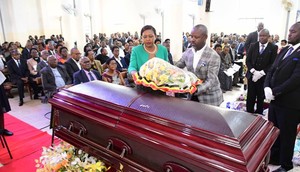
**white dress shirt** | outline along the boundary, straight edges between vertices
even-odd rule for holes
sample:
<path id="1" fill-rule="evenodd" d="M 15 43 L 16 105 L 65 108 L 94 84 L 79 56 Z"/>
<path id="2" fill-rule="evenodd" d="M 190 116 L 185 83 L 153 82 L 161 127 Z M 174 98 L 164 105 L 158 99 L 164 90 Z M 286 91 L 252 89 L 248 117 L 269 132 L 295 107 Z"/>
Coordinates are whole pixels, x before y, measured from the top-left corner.
<path id="1" fill-rule="evenodd" d="M 206 47 L 206 45 L 203 46 L 205 47 L 201 47 L 203 48 L 197 51 L 196 52 L 194 48 L 192 48 L 193 54 L 194 52 L 193 65 L 194 70 L 196 73 L 196 68 L 198 64 L 199 60 L 200 60 L 204 50 Z"/>

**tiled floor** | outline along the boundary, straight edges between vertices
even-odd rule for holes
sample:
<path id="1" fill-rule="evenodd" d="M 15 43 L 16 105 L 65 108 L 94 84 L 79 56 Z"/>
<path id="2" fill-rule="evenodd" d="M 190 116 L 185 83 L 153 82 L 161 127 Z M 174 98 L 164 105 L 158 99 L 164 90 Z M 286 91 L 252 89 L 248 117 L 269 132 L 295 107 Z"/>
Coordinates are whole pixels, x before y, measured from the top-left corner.
<path id="1" fill-rule="evenodd" d="M 50 104 L 43 104 L 42 105 L 41 100 L 30 100 L 29 96 L 26 92 L 25 95 L 24 104 L 23 106 L 19 106 L 19 99 L 17 93 L 14 93 L 15 90 L 13 90 L 14 98 L 9 99 L 10 105 L 12 110 L 8 113 L 19 119 L 33 126 L 38 129 L 42 130 L 43 131 L 47 131 L 50 135 L 52 131 L 49 129 L 50 119 L 50 111 L 51 107 Z"/>
<path id="2" fill-rule="evenodd" d="M 16 91 L 17 90 L 13 90 L 13 95 L 14 93 L 15 97 L 9 100 L 12 109 L 9 113 L 15 117 L 33 126 L 38 129 L 42 130 L 43 131 L 47 131 L 50 135 L 52 132 L 49 128 L 50 118 L 49 120 L 50 114 L 50 110 L 51 108 L 50 104 L 42 104 L 40 100 L 30 100 L 28 95 L 27 93 L 25 94 L 24 105 L 22 106 L 18 106 L 18 97 Z M 221 105 L 220 107 L 225 108 L 227 102 L 237 100 L 235 99 L 244 93 L 243 87 L 239 88 L 235 87 L 234 86 L 233 91 L 227 91 L 224 95 L 224 101 Z M 300 167 L 297 167 L 290 171 L 291 172 L 300 172 Z M 269 166 L 270 170 L 271 171 L 277 168 L 279 166 Z"/>

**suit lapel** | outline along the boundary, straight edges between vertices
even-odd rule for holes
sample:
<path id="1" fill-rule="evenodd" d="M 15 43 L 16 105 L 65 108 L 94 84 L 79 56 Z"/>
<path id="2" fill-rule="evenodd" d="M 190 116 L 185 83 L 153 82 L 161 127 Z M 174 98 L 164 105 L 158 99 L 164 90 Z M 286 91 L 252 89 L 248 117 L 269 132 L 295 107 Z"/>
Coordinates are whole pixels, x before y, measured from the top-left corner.
<path id="1" fill-rule="evenodd" d="M 294 57 L 298 57 L 296 56 L 297 54 L 298 52 L 299 54 L 298 50 L 299 52 L 300 48 L 299 46 L 295 51 L 284 59 L 283 58 L 287 52 L 288 50 L 288 48 L 287 48 L 279 54 L 277 58 L 278 58 L 278 68 L 281 68 L 291 61 Z"/>
<path id="2" fill-rule="evenodd" d="M 15 61 L 14 60 L 14 65 L 17 73 L 21 76 L 23 76 L 23 74 L 24 70 L 23 72 L 24 62 L 23 64 L 21 58 L 20 61 L 20 66 L 17 65 Z"/>
<path id="3" fill-rule="evenodd" d="M 205 47 L 205 49 L 204 49 L 202 54 L 197 64 L 195 71 L 198 71 L 200 67 L 201 69 L 202 66 L 206 66 L 207 65 L 202 63 L 206 63 L 208 61 L 207 58 L 208 56 L 209 58 L 210 53 L 207 48 L 209 47 Z"/>
<path id="4" fill-rule="evenodd" d="M 193 64 L 194 57 L 195 53 L 194 55 L 192 48 L 188 50 L 191 51 L 188 53 L 192 54 L 187 56 L 190 57 L 186 60 L 188 60 L 186 65 L 188 70 L 189 71 L 193 72 L 194 71 Z"/>
<path id="5" fill-rule="evenodd" d="M 76 63 L 73 59 L 70 59 L 71 62 L 73 66 L 74 70 L 75 71 L 76 71 L 80 70 Z"/>
<path id="6" fill-rule="evenodd" d="M 269 42 L 268 44 L 264 49 L 262 53 L 263 54 L 259 54 L 262 56 L 268 52 L 270 48 L 270 47 L 271 46 Z M 260 52 L 260 48 L 259 46 L 259 50 Z"/>
<path id="7" fill-rule="evenodd" d="M 50 66 L 46 69 L 50 72 L 47 73 L 49 73 L 51 77 L 55 78 L 54 75 L 54 73 L 52 71 Z M 59 72 L 59 68 L 57 68 L 58 70 Z"/>
<path id="8" fill-rule="evenodd" d="M 80 71 L 82 76 L 84 80 L 82 81 L 86 82 L 89 82 L 90 81 L 84 70 L 82 70 Z"/>

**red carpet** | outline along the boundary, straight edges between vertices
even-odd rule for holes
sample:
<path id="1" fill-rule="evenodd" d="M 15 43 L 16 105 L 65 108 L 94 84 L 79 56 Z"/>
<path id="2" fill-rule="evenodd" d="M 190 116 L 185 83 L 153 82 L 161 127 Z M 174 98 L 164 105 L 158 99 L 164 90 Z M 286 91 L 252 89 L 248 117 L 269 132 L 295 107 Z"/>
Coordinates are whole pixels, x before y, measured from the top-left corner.
<path id="1" fill-rule="evenodd" d="M 8 114 L 5 114 L 5 127 L 14 133 L 14 136 L 5 137 L 11 152 L 13 159 L 10 159 L 7 149 L 2 147 L 0 142 L 0 163 L 4 165 L 3 167 L 0 167 L 0 172 L 20 172 L 18 171 L 32 172 L 36 171 L 36 164 L 34 160 L 39 158 L 41 155 L 42 147 L 46 147 L 50 146 L 51 142 L 51 136 L 47 132 L 43 132 L 12 116 Z"/>

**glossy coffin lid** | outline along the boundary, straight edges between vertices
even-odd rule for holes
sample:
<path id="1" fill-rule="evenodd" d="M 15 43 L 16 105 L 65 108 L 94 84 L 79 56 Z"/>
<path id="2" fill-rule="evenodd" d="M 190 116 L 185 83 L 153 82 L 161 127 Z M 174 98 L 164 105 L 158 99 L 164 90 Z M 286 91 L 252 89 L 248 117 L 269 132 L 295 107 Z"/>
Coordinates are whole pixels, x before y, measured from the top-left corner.
<path id="1" fill-rule="evenodd" d="M 145 145 L 158 150 L 178 159 L 182 165 L 193 171 L 258 171 L 265 167 L 263 162 L 271 146 L 274 142 L 279 132 L 272 124 L 261 117 L 242 112 L 229 110 L 166 96 L 152 94 L 121 86 L 98 81 L 94 81 L 72 87 L 57 94 L 50 102 L 53 104 L 54 108 L 63 109 L 80 116 L 93 120 L 97 120 L 100 125 L 111 127 L 119 131 L 129 139 L 133 138 L 138 140 Z M 128 156 L 127 158 L 138 163 L 144 163 L 146 162 L 138 158 Z M 152 170 L 159 171 L 154 167 L 141 164 Z M 68 105 L 72 105 L 75 109 L 71 109 Z"/>

